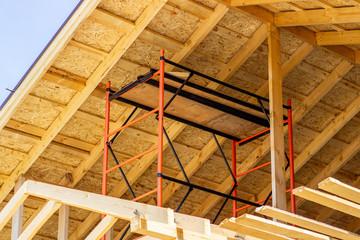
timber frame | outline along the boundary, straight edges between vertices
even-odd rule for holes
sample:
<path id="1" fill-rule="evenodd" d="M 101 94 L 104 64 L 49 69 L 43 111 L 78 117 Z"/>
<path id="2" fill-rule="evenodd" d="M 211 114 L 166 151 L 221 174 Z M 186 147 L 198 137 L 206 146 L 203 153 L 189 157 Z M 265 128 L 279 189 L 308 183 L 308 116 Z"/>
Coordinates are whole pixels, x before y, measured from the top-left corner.
<path id="1" fill-rule="evenodd" d="M 267 201 L 277 208 L 290 211 L 291 201 L 296 204 L 297 214 L 356 233 L 360 230 L 360 220 L 355 216 L 341 213 L 325 207 L 318 207 L 302 198 L 286 197 L 284 189 L 302 185 L 314 189 L 324 179 L 333 176 L 355 187 L 360 187 L 358 164 L 360 145 L 360 81 L 359 77 L 360 47 L 359 34 L 360 2 L 356 0 L 277 1 L 273 0 L 140 0 L 118 2 L 110 0 L 85 0 L 80 3 L 24 78 L 18 88 L 0 111 L 0 197 L 3 208 L 18 190 L 24 178 L 91 192 L 101 193 L 102 172 L 101 159 L 107 146 L 103 131 L 105 126 L 106 82 L 111 81 L 113 90 L 117 91 L 141 74 L 158 67 L 158 52 L 164 48 L 170 61 L 202 73 L 212 78 L 270 100 L 264 107 L 269 110 L 272 132 L 269 136 L 262 135 L 235 152 L 230 136 L 215 131 L 216 138 L 207 132 L 166 117 L 164 122 L 168 139 L 163 142 L 163 175 L 186 182 L 186 176 L 194 184 L 224 194 L 258 204 Z M 49 239 L 66 239 L 65 232 L 69 233 L 68 239 L 84 239 L 101 219 L 99 212 L 83 210 L 76 212 L 70 207 L 30 196 L 14 215 L 13 228 L 6 224 L 0 235 L 15 239 L 39 216 L 49 218 L 43 228 L 37 227 L 35 238 Z M 141 196 L 156 187 L 156 162 L 159 153 L 154 150 L 123 167 L 125 178 L 119 170 L 108 174 L 106 195 L 119 198 L 132 199 L 130 185 L 136 196 Z M 180 212 L 221 222 L 225 218 L 255 211 L 253 207 L 243 203 L 227 202 L 220 196 L 195 190 L 196 194 L 190 194 L 181 207 Z M 135 124 L 121 132 L 112 148 L 120 163 L 158 144 L 158 120 L 149 118 Z M 130 122 L 147 112 L 128 104 L 114 100 L 108 120 L 109 133 L 120 128 L 126 121 Z M 162 206 L 176 209 L 189 188 L 164 179 Z M 202 87 L 238 99 L 249 105 L 258 105 L 257 97 L 243 95 L 231 90 L 227 90 L 219 83 L 201 79 L 197 76 L 193 81 Z M 294 171 L 286 170 L 281 158 L 285 150 L 290 152 L 290 144 L 281 137 L 282 131 L 285 136 L 293 135 Z M 118 220 L 109 231 L 108 237 L 130 239 L 133 234 L 124 232 L 129 226 L 127 221 Z M 292 134 L 280 119 L 287 111 L 278 114 L 284 99 L 292 99 Z M 250 173 L 237 177 L 238 189 L 232 192 L 234 182 L 224 161 L 223 154 L 230 164 L 235 162 L 233 174 Z M 263 126 L 237 137 L 236 141 L 249 138 L 255 133 L 267 130 Z M 139 202 L 155 205 L 159 198 L 148 195 Z M 165 63 L 164 72 L 168 73 L 180 70 L 175 66 Z M 172 152 L 173 147 L 184 162 L 180 168 Z M 57 235 L 52 227 L 57 220 L 64 230 Z M 112 224 L 115 220 L 107 217 L 102 224 Z M 268 197 L 270 190 L 274 191 L 275 200 Z M 288 181 L 291 175 L 296 175 L 296 181 Z M 109 170 L 116 164 L 109 160 Z M 246 221 L 256 221 L 243 216 Z"/>

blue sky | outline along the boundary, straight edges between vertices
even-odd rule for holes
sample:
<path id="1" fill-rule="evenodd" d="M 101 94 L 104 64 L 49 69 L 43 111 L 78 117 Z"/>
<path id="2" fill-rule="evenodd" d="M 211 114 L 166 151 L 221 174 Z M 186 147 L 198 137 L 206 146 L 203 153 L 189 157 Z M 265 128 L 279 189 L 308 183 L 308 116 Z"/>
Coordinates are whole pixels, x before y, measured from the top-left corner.
<path id="1" fill-rule="evenodd" d="M 13 89 L 59 28 L 79 2 L 79 0 L 17 0 L 15 1 L 3 1 L 0 10 L 0 27 L 1 31 L 0 46 L 0 101 L 0 106 L 10 92 L 5 89 Z"/>

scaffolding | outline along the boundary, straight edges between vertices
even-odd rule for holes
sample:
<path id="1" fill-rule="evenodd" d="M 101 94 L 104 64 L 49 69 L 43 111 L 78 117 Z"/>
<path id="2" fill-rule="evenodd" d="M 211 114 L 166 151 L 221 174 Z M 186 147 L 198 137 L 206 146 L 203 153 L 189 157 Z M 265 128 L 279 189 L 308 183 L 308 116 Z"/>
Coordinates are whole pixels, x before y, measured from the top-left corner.
<path id="1" fill-rule="evenodd" d="M 137 201 L 152 194 L 157 194 L 157 206 L 162 206 L 163 202 L 162 198 L 163 180 L 173 181 L 189 188 L 175 212 L 178 212 L 192 191 L 196 189 L 220 196 L 225 199 L 221 207 L 212 222 L 216 221 L 228 200 L 232 200 L 233 206 L 233 217 L 237 217 L 237 213 L 246 208 L 253 206 L 257 207 L 265 205 L 271 198 L 271 191 L 265 199 L 254 202 L 237 197 L 238 178 L 272 163 L 268 162 L 252 169 L 238 174 L 236 170 L 236 148 L 264 136 L 270 132 L 269 110 L 264 107 L 264 102 L 269 102 L 269 99 L 221 81 L 179 64 L 165 58 L 163 49 L 160 54 L 160 69 L 152 69 L 147 73 L 138 77 L 135 81 L 125 86 L 118 91 L 113 91 L 109 82 L 107 83 L 106 96 L 105 127 L 103 166 L 103 177 L 102 194 L 107 195 L 107 174 L 118 168 L 133 198 L 132 202 Z M 225 193 L 191 183 L 177 154 L 169 136 L 164 126 L 164 117 L 186 124 L 211 133 L 233 180 L 233 184 L 230 192 Z M 149 149 L 121 163 L 120 164 L 111 146 L 121 131 L 147 117 L 155 113 L 158 124 L 158 143 Z M 157 187 L 141 196 L 136 196 L 122 169 L 123 166 L 155 150 L 158 150 L 157 171 Z M 295 214 L 295 200 L 292 192 L 294 186 L 293 141 L 291 100 L 287 100 L 287 105 L 282 105 L 287 112 L 287 116 L 284 116 L 283 126 L 288 125 L 289 154 L 284 153 L 287 162 L 286 169 L 290 168 L 290 189 L 286 190 L 291 193 L 291 211 Z M 133 111 L 120 128 L 109 133 L 110 109 L 110 103 L 114 99 L 135 106 Z M 222 116 L 229 121 L 227 125 L 241 122 L 242 128 L 233 132 L 219 124 L 207 124 L 191 115 L 195 113 L 197 106 Z M 163 147 L 164 135 L 184 177 L 185 181 L 168 176 L 163 173 Z M 200 85 L 190 81 L 194 76 L 222 86 L 238 93 L 244 94 L 257 100 L 258 105 L 253 104 Z M 232 143 L 232 166 L 230 166 L 221 147 L 216 135 L 230 139 Z M 260 126 L 268 128 L 241 140 L 236 133 Z M 165 72 L 165 62 L 187 73 L 185 78 L 179 77 L 172 73 Z M 187 109 L 187 116 L 183 116 L 177 110 L 182 104 L 190 104 L 195 110 Z M 139 108 L 149 112 L 134 120 L 130 121 L 135 112 Z M 108 169 L 108 162 L 109 152 L 115 161 L 117 166 Z M 237 208 L 238 201 L 247 205 Z M 123 238 L 130 227 L 128 226 L 121 239 Z M 146 97 L 144 93 L 152 95 Z M 167 101 L 164 106 L 165 97 Z"/>

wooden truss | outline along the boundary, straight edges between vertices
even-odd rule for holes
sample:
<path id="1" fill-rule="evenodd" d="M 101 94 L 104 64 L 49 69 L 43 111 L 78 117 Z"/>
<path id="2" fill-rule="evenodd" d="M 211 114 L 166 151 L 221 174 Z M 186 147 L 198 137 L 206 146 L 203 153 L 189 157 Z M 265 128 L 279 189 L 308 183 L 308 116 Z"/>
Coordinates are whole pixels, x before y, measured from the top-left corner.
<path id="1" fill-rule="evenodd" d="M 67 227 L 69 206 L 79 208 L 106 215 L 90 233 L 85 239 L 89 240 L 100 239 L 119 219 L 128 220 L 131 224 L 131 231 L 140 234 L 147 235 L 141 239 L 182 239 L 186 240 L 199 239 L 219 240 L 242 239 L 246 240 L 269 239 L 280 239 L 329 240 L 334 238 L 348 240 L 360 240 L 360 236 L 345 230 L 272 207 L 263 206 L 256 209 L 257 213 L 281 220 L 282 223 L 247 214 L 234 218 L 224 220 L 219 226 L 210 223 L 208 219 L 177 213 L 170 209 L 82 191 L 28 180 L 16 192 L 13 197 L 0 213 L 0 232 L 12 216 L 14 221 L 20 225 L 12 228 L 21 229 L 21 222 L 18 221 L 21 216 L 19 209 L 28 196 L 34 196 L 47 200 L 47 203 L 17 239 L 32 239 L 37 232 L 54 213 L 59 209 L 58 239 L 67 239 Z M 359 217 L 360 190 L 340 182 L 331 177 L 319 183 L 319 188 L 338 196 L 319 191 L 301 187 L 294 190 L 295 194 L 328 207 Z M 296 224 L 291 226 L 285 223 Z"/>

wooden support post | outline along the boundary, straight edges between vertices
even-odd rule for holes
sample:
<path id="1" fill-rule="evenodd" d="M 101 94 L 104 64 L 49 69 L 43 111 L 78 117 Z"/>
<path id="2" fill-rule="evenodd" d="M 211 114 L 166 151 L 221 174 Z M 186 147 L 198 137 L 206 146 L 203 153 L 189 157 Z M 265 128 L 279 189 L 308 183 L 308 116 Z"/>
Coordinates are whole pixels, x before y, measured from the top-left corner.
<path id="1" fill-rule="evenodd" d="M 285 174 L 284 147 L 283 119 L 282 96 L 282 84 L 281 63 L 280 40 L 280 34 L 279 29 L 270 24 L 268 26 L 268 41 L 269 51 L 268 55 L 269 73 L 269 86 L 270 108 L 270 127 L 271 155 L 272 187 L 273 195 L 272 206 L 285 210 L 286 208 L 286 197 L 285 193 L 286 189 Z"/>
<path id="2" fill-rule="evenodd" d="M 108 232 L 111 227 L 115 224 L 118 219 L 112 216 L 108 215 L 107 214 L 101 221 L 86 238 L 85 240 L 89 240 L 98 239 L 102 236 L 107 232 Z"/>
<path id="3" fill-rule="evenodd" d="M 107 232 L 105 236 L 105 240 L 113 240 L 114 238 L 114 227 L 111 227 L 109 231 Z"/>
<path id="4" fill-rule="evenodd" d="M 61 206 L 61 204 L 55 201 L 50 200 L 47 203 L 42 209 L 39 213 L 19 237 L 18 240 L 32 239 L 36 234 L 38 231 L 45 223 Z"/>
<path id="5" fill-rule="evenodd" d="M 62 205 L 59 210 L 58 225 L 58 240 L 67 240 L 68 238 L 68 232 L 69 214 L 69 206 L 67 205 Z"/>
<path id="6" fill-rule="evenodd" d="M 22 203 L 18 209 L 14 214 L 12 218 L 12 219 L 11 240 L 16 240 L 21 234 L 22 230 L 22 226 L 23 208 L 24 204 Z M 23 175 L 21 175 L 17 181 L 15 186 L 14 191 L 16 193 L 18 191 L 25 181 L 25 179 Z"/>

